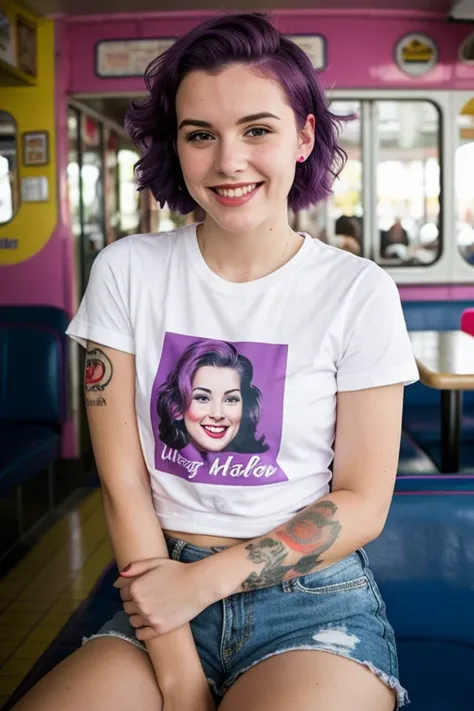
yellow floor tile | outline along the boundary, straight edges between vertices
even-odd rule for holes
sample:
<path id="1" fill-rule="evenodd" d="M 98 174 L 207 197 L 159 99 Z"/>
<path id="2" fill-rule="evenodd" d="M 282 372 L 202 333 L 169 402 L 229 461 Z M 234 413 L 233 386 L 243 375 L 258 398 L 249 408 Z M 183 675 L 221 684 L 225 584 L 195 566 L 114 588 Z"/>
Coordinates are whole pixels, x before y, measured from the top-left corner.
<path id="1" fill-rule="evenodd" d="M 0 648 L 0 667 L 7 660 L 18 647 L 20 643 L 19 641 L 13 641 L 5 641 L 1 643 Z"/>
<path id="2" fill-rule="evenodd" d="M 63 625 L 55 625 L 45 626 L 41 625 L 32 630 L 28 637 L 29 641 L 36 642 L 51 643 L 55 638 L 57 636 Z"/>
<path id="3" fill-rule="evenodd" d="M 42 588 L 37 585 L 31 585 L 23 590 L 22 593 L 18 596 L 17 600 L 26 601 L 34 601 L 40 599 L 51 604 L 57 599 L 57 595 L 56 591 L 49 588 Z"/>
<path id="4" fill-rule="evenodd" d="M 70 617 L 70 613 L 59 612 L 55 612 L 54 609 L 47 613 L 41 620 L 41 627 L 56 627 L 60 629 L 66 624 Z"/>
<path id="5" fill-rule="evenodd" d="M 4 641 L 5 642 L 9 641 L 12 642 L 17 642 L 23 639 L 27 636 L 29 631 L 32 628 L 28 626 L 12 625 L 2 624 L 4 625 L 0 625 L 0 647 Z"/>
<path id="6" fill-rule="evenodd" d="M 20 612 L 39 612 L 44 613 L 49 610 L 54 602 L 54 600 L 46 600 L 41 597 L 38 597 L 33 600 L 16 600 L 9 605 L 5 610 L 5 614 Z"/>
<path id="7" fill-rule="evenodd" d="M 4 624 L 11 625 L 18 625 L 22 627 L 31 627 L 37 623 L 41 617 L 43 613 L 39 611 L 23 612 L 18 611 L 16 612 L 10 612 L 7 610 L 0 615 L 0 625 Z"/>
<path id="8" fill-rule="evenodd" d="M 16 597 L 21 591 L 23 587 L 22 583 L 15 582 L 15 583 L 10 582 L 6 582 L 3 578 L 0 582 L 0 602 L 8 602 Z"/>
<path id="9" fill-rule="evenodd" d="M 94 525 L 103 528 L 104 524 L 100 497 L 100 493 L 97 489 L 86 499 L 74 515 L 70 514 L 56 523 L 14 569 L 10 571 L 0 583 L 0 599 L 2 599 L 5 592 L 13 585 L 27 586 L 36 574 L 42 570 L 49 560 L 64 547 L 68 549 L 72 522 L 82 528 L 92 520 Z"/>
<path id="10" fill-rule="evenodd" d="M 51 609 L 52 612 L 63 613 L 69 613 L 71 616 L 75 610 L 80 606 L 80 602 L 72 600 L 68 598 L 64 598 L 60 597 L 54 604 Z"/>
<path id="11" fill-rule="evenodd" d="M 23 660 L 24 659 L 37 659 L 41 656 L 48 646 L 48 642 L 33 642 L 29 637 L 14 651 L 14 658 Z"/>
<path id="12" fill-rule="evenodd" d="M 10 696 L 20 684 L 23 678 L 22 676 L 0 676 L 0 695 L 6 695 Z"/>
<path id="13" fill-rule="evenodd" d="M 78 584 L 76 586 L 76 581 L 72 581 L 68 587 L 63 591 L 58 599 L 58 601 L 62 599 L 67 599 L 75 603 L 79 604 L 85 600 L 88 597 L 90 590 L 86 587 L 81 588 Z"/>
<path id="14" fill-rule="evenodd" d="M 0 676 L 18 676 L 22 678 L 27 674 L 35 663 L 37 659 L 17 659 L 14 654 L 0 669 Z"/>

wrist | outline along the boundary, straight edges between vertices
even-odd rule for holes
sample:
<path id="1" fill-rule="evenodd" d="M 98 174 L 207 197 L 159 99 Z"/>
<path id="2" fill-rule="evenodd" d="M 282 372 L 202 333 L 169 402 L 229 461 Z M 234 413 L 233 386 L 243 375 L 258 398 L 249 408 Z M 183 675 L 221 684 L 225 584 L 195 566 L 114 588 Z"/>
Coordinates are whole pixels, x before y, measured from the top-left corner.
<path id="1" fill-rule="evenodd" d="M 203 608 L 240 591 L 242 583 L 254 569 L 252 562 L 247 558 L 245 549 L 242 544 L 238 544 L 195 563 L 197 576 L 195 589 L 200 591 Z"/>
<path id="2" fill-rule="evenodd" d="M 197 666 L 194 662 L 190 665 L 186 659 L 184 663 L 176 670 L 172 673 L 164 674 L 156 673 L 157 679 L 160 690 L 163 696 L 168 698 L 176 696 L 182 695 L 183 688 L 190 688 L 197 689 L 201 687 L 206 690 L 208 683 L 204 671 L 200 662 Z"/>

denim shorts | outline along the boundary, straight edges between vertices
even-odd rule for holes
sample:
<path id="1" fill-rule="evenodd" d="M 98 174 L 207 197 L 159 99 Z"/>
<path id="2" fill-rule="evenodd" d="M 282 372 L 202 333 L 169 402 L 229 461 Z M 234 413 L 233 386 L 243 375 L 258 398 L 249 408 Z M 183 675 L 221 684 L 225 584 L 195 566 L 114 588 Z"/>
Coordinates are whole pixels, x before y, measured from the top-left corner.
<path id="1" fill-rule="evenodd" d="M 408 703 L 407 693 L 398 680 L 398 666 L 394 632 L 386 617 L 385 606 L 368 564 L 368 560 L 365 550 L 361 549 L 323 570 L 295 578 L 266 588 L 234 594 L 209 606 L 190 622 L 191 628 L 203 668 L 217 704 L 238 677 L 253 666 L 270 657 L 291 650 L 318 650 L 342 656 L 366 666 L 396 693 L 396 709 Z M 92 637 L 84 638 L 83 643 L 94 638 L 106 636 L 120 637 L 146 651 L 144 643 L 138 640 L 125 612 L 120 610 Z M 201 548 L 165 534 L 170 558 L 187 563 L 194 562 L 225 549 L 221 547 Z"/>

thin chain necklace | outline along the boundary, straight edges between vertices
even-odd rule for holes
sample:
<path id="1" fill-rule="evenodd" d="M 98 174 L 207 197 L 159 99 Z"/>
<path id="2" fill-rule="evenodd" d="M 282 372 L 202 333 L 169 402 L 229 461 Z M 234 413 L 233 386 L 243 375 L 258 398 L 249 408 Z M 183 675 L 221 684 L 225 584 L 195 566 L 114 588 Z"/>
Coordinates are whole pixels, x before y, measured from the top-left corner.
<path id="1" fill-rule="evenodd" d="M 284 259 L 286 255 L 290 240 L 291 234 L 291 228 L 292 227 L 288 226 L 288 234 L 286 242 L 285 247 L 278 261 L 278 265 L 271 271 L 275 271 L 280 268 L 284 265 Z M 205 259 L 205 242 L 204 237 L 197 229 L 196 235 L 199 248 L 204 259 Z"/>

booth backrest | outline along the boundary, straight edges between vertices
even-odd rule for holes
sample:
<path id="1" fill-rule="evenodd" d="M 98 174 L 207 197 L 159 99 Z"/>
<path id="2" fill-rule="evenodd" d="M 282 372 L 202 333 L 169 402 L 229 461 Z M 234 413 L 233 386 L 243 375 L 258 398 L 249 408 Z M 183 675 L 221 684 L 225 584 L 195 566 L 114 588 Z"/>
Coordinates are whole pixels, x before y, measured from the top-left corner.
<path id="1" fill-rule="evenodd" d="M 371 566 L 386 603 L 389 618 L 399 639 L 435 640 L 474 646 L 474 492 L 447 492 L 434 491 L 421 493 L 403 493 L 395 494 L 385 528 L 380 537 L 365 547 Z"/>
<path id="2" fill-rule="evenodd" d="M 0 323 L 0 420 L 16 421 L 53 422 L 59 423 L 62 419 L 63 408 L 62 397 L 62 349 L 57 334 L 36 324 L 6 325 Z"/>
<path id="3" fill-rule="evenodd" d="M 62 311 L 54 307 L 46 307 L 9 306 L 0 308 L 0 420 L 14 422 L 59 423 L 64 420 L 66 409 L 66 359 L 65 355 L 66 341 L 64 334 L 68 316 Z"/>
<path id="4" fill-rule="evenodd" d="M 403 301 L 402 306 L 408 330 L 422 331 L 431 330 L 439 331 L 446 330 L 456 330 L 460 329 L 461 317 L 464 310 L 473 306 L 473 302 L 464 300 L 456 300 L 454 301 Z"/>

